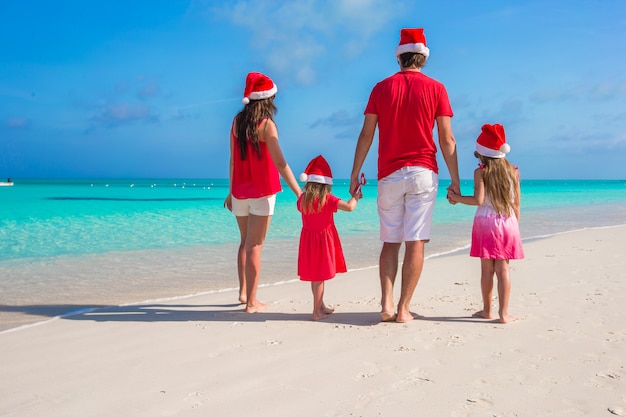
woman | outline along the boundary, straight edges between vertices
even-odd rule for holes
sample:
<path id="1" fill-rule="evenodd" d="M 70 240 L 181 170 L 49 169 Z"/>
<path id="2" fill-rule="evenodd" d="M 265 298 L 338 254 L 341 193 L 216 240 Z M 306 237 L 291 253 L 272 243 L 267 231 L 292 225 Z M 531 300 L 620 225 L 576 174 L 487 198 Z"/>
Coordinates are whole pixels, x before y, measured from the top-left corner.
<path id="1" fill-rule="evenodd" d="M 223 204 L 236 216 L 241 238 L 237 259 L 240 288 L 239 299 L 242 304 L 246 304 L 245 312 L 254 313 L 265 309 L 266 305 L 257 300 L 257 291 L 261 266 L 261 252 L 274 210 L 277 192 L 282 191 L 280 175 L 298 198 L 302 192 L 289 166 L 285 160 L 278 142 L 278 131 L 273 118 L 277 111 L 274 101 L 277 87 L 269 77 L 257 72 L 252 72 L 247 75 L 243 101 L 244 107 L 234 118 L 230 135 L 231 148 L 230 157 L 230 192 Z"/>

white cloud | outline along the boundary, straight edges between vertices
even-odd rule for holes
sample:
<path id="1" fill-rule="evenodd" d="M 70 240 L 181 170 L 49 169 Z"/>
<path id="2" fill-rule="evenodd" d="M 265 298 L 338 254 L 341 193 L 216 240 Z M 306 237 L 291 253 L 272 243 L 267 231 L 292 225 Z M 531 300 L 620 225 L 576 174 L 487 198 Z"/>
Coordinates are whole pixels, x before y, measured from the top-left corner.
<path id="1" fill-rule="evenodd" d="M 147 105 L 122 102 L 110 104 L 100 109 L 92 118 L 92 122 L 97 126 L 110 128 L 142 121 L 151 122 L 157 121 L 159 119 L 151 113 L 150 109 Z"/>
<path id="2" fill-rule="evenodd" d="M 5 125 L 6 127 L 12 129 L 21 129 L 25 128 L 29 126 L 29 120 L 24 117 L 11 117 L 7 119 L 6 118 Z"/>
<path id="3" fill-rule="evenodd" d="M 212 9 L 214 13 L 251 32 L 251 48 L 260 57 L 270 70 L 284 76 L 292 76 L 298 84 L 311 84 L 316 78 L 317 68 L 321 61 L 335 59 L 338 64 L 343 65 L 342 61 L 357 56 L 363 52 L 373 36 L 392 20 L 404 15 L 403 1 L 349 0 L 310 0 L 294 2 L 270 1 L 246 1 L 237 2 L 219 9 Z"/>

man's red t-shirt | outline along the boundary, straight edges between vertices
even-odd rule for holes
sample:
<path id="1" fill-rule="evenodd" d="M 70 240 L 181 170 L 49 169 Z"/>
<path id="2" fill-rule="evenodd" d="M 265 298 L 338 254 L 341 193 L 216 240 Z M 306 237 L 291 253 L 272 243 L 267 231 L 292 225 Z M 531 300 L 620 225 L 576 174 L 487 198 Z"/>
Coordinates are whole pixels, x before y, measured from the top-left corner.
<path id="1" fill-rule="evenodd" d="M 380 82 L 373 88 L 364 114 L 377 114 L 379 134 L 378 161 L 378 176 L 379 180 L 406 166 L 422 166 L 438 173 L 436 157 L 437 147 L 433 139 L 433 131 L 436 118 L 440 116 L 454 116 L 444 85 L 418 71 L 401 71 Z"/>

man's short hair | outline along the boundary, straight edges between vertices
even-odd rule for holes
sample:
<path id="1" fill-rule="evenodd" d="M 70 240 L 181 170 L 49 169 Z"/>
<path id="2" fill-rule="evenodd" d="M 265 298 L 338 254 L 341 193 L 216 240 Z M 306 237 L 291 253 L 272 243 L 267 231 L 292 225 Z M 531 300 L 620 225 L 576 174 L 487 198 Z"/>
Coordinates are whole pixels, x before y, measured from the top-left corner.
<path id="1" fill-rule="evenodd" d="M 424 67 L 427 57 L 419 53 L 406 52 L 398 56 L 399 62 L 402 68 L 420 68 Z"/>

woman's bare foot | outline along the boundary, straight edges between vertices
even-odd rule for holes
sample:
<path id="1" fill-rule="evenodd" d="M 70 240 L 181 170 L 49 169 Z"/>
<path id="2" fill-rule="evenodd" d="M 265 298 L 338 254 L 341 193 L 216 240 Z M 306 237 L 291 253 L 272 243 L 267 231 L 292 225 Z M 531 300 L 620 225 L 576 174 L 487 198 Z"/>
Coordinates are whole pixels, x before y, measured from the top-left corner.
<path id="1" fill-rule="evenodd" d="M 490 312 L 485 312 L 484 310 L 480 310 L 480 311 L 474 313 L 472 316 L 473 317 L 487 319 L 492 319 L 494 318 L 491 314 Z"/>
<path id="2" fill-rule="evenodd" d="M 254 313 L 262 311 L 267 309 L 267 305 L 258 301 L 256 303 L 252 304 L 248 303 L 245 310 L 246 313 Z"/>
<path id="3" fill-rule="evenodd" d="M 415 313 L 408 311 L 401 311 L 399 310 L 397 315 L 395 319 L 396 322 L 401 323 L 405 323 L 413 320 L 417 318 L 421 318 L 423 316 L 421 316 L 416 313 Z"/>
<path id="4" fill-rule="evenodd" d="M 240 294 L 239 296 L 239 300 L 240 304 L 247 304 L 247 298 L 245 294 Z"/>
<path id="5" fill-rule="evenodd" d="M 395 313 L 381 312 L 381 322 L 391 322 L 396 320 L 396 315 Z"/>

